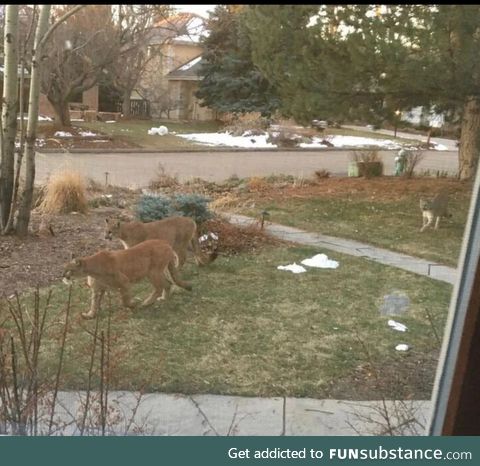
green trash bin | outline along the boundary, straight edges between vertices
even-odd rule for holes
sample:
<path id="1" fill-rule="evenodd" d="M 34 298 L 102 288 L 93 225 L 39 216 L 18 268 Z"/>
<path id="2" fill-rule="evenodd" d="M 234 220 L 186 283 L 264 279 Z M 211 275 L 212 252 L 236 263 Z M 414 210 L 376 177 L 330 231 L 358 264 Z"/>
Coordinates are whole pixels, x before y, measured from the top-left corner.
<path id="1" fill-rule="evenodd" d="M 400 149 L 398 153 L 397 157 L 395 157 L 395 176 L 401 176 L 405 172 L 407 160 L 409 153 L 408 151 L 404 149 Z"/>
<path id="2" fill-rule="evenodd" d="M 350 162 L 348 166 L 348 177 L 359 177 L 359 169 L 357 163 L 358 162 Z"/>

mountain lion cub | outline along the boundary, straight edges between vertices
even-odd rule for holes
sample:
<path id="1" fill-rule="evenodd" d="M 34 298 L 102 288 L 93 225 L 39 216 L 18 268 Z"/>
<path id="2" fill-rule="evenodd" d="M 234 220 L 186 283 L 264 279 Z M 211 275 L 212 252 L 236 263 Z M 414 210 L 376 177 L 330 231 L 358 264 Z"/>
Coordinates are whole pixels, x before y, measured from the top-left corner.
<path id="1" fill-rule="evenodd" d="M 419 232 L 422 232 L 435 221 L 435 230 L 438 229 L 439 223 L 441 217 L 451 217 L 451 214 L 449 214 L 447 209 L 448 205 L 448 194 L 445 190 L 436 195 L 433 199 L 429 200 L 421 198 L 420 201 L 420 208 L 422 211 L 422 217 L 423 225 Z"/>
<path id="2" fill-rule="evenodd" d="M 111 239 L 116 238 L 120 239 L 125 249 L 129 248 L 148 239 L 160 239 L 166 241 L 173 249 L 179 257 L 180 267 L 185 263 L 188 246 L 192 248 L 195 259 L 198 265 L 205 265 L 213 261 L 218 256 L 216 251 L 206 255 L 201 251 L 197 235 L 197 226 L 194 220 L 188 217 L 175 216 L 156 221 L 144 223 L 138 221 L 126 222 L 107 218 L 105 221 L 105 239 Z"/>
<path id="3" fill-rule="evenodd" d="M 131 299 L 130 288 L 132 284 L 147 277 L 155 289 L 143 303 L 143 307 L 151 304 L 165 292 L 166 297 L 172 282 L 181 287 L 190 291 L 192 288 L 190 284 L 181 280 L 177 270 L 179 263 L 178 256 L 166 242 L 161 240 L 149 240 L 126 250 L 112 251 L 104 250 L 90 256 L 74 259 L 65 265 L 63 277 L 68 280 L 73 276 L 88 276 L 92 291 L 91 306 L 88 313 L 82 313 L 83 318 L 94 318 L 99 310 L 104 293 L 108 288 L 119 289 L 124 307 L 134 308 L 134 304 Z"/>

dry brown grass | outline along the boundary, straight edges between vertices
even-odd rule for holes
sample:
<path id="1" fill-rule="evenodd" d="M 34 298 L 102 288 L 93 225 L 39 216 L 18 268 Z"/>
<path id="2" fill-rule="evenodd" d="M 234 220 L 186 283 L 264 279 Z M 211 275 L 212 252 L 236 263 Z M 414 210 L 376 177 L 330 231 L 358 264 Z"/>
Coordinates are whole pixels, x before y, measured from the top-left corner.
<path id="1" fill-rule="evenodd" d="M 269 189 L 270 185 L 268 181 L 263 177 L 254 176 L 249 179 L 247 183 L 248 190 L 255 192 L 258 191 L 264 191 Z"/>
<path id="2" fill-rule="evenodd" d="M 85 213 L 87 209 L 86 182 L 80 174 L 76 172 L 67 170 L 58 172 L 51 176 L 45 188 L 45 195 L 39 207 L 40 212 L 47 214 L 57 214 L 73 212 Z"/>
<path id="3" fill-rule="evenodd" d="M 154 178 L 150 182 L 148 187 L 152 190 L 158 190 L 167 188 L 168 189 L 177 189 L 180 185 L 178 178 L 167 173 L 163 165 L 159 162 Z"/>

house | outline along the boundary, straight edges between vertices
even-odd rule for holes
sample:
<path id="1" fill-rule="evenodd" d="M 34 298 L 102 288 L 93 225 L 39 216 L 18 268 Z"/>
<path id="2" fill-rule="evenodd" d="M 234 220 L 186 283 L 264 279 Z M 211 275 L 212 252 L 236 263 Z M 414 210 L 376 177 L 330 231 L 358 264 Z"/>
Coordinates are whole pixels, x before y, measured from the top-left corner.
<path id="1" fill-rule="evenodd" d="M 151 116 L 157 118 L 163 118 L 189 120 L 210 120 L 216 118 L 216 112 L 206 107 L 201 107 L 199 101 L 195 96 L 201 76 L 201 57 L 203 50 L 199 40 L 207 34 L 204 18 L 193 13 L 180 13 L 175 16 L 160 20 L 152 32 L 148 44 L 148 54 L 154 54 L 141 80 L 138 91 L 149 101 Z"/>
<path id="2" fill-rule="evenodd" d="M 437 128 L 440 128 L 445 125 L 445 116 L 436 112 L 425 107 L 415 107 L 407 111 L 403 112 L 401 117 L 402 121 L 406 121 L 415 125 L 420 125 Z"/>

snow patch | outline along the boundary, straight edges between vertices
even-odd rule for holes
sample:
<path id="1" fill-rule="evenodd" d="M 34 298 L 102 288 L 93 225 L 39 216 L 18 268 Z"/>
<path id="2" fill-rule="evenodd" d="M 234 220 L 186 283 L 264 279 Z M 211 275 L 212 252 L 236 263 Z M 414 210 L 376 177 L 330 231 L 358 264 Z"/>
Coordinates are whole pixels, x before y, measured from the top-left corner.
<path id="1" fill-rule="evenodd" d="M 95 133 L 90 131 L 80 131 L 79 134 L 80 136 L 85 137 L 90 137 L 99 136 Z"/>
<path id="2" fill-rule="evenodd" d="M 56 137 L 64 138 L 69 137 L 73 137 L 73 136 L 70 132 L 58 131 L 53 135 Z"/>
<path id="3" fill-rule="evenodd" d="M 328 259 L 327 255 L 323 254 L 318 254 L 314 256 L 306 259 L 301 262 L 301 264 L 311 267 L 322 268 L 329 268 L 334 269 L 338 268 L 339 264 L 337 261 L 331 260 Z"/>
<path id="4" fill-rule="evenodd" d="M 233 136 L 227 132 L 211 133 L 197 133 L 179 134 L 176 136 L 201 144 L 212 146 L 221 146 L 245 148 L 277 148 L 276 144 L 267 142 L 268 136 L 267 134 L 253 136 L 250 131 L 245 131 L 242 136 Z M 389 139 L 380 139 L 355 136 L 334 135 L 327 138 L 323 137 L 313 137 L 309 143 L 300 143 L 299 147 L 307 149 L 320 148 L 329 148 L 324 142 L 326 140 L 332 144 L 336 148 L 359 148 L 364 147 L 384 149 L 398 150 L 406 146 Z M 450 150 L 442 144 L 434 144 L 433 149 L 441 151 Z M 273 137 L 279 136 L 277 132 L 272 132 Z"/>
<path id="5" fill-rule="evenodd" d="M 407 326 L 401 323 L 397 322 L 393 320 L 389 320 L 388 322 L 388 326 L 389 326 L 395 330 L 399 331 L 404 332 L 407 330 Z"/>
<path id="6" fill-rule="evenodd" d="M 284 266 L 278 266 L 277 269 L 281 270 L 290 271 L 296 274 L 306 272 L 306 269 L 303 267 L 295 263 Z"/>
<path id="7" fill-rule="evenodd" d="M 116 120 L 107 120 L 109 121 L 105 121 L 105 123 L 110 123 L 108 124 L 112 123 L 116 123 Z"/>
<path id="8" fill-rule="evenodd" d="M 409 350 L 409 345 L 405 344 L 399 344 L 394 348 L 398 351 L 400 351 L 404 352 Z"/>
<path id="9" fill-rule="evenodd" d="M 255 139 L 249 136 L 233 136 L 227 132 L 222 133 L 202 133 L 180 134 L 178 136 L 189 140 L 208 145 L 219 146 L 239 147 L 246 148 L 275 148 L 276 144 L 267 143 L 267 135 L 255 136 Z"/>

